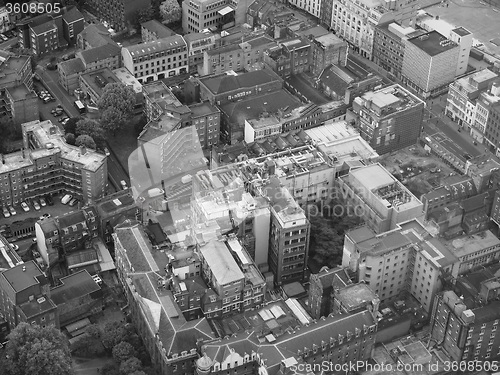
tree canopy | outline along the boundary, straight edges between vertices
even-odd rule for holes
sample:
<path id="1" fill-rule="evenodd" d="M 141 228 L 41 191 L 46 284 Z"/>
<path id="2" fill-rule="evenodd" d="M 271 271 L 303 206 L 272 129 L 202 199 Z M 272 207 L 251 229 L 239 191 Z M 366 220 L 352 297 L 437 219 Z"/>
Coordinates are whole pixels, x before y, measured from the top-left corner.
<path id="1" fill-rule="evenodd" d="M 140 360 L 138 358 L 134 357 L 130 357 L 130 358 L 122 362 L 121 363 L 119 369 L 120 367 L 120 373 L 124 375 L 128 375 L 138 371 L 142 370 L 142 364 Z"/>
<path id="2" fill-rule="evenodd" d="M 71 133 L 66 133 L 65 135 L 66 143 L 71 145 L 75 145 L 76 141 L 76 139 L 75 134 Z"/>
<path id="3" fill-rule="evenodd" d="M 76 135 L 78 136 L 83 135 L 87 135 L 91 137 L 94 141 L 96 145 L 102 146 L 105 140 L 105 133 L 102 126 L 97 121 L 90 119 L 83 118 L 79 120 L 76 124 Z"/>
<path id="4" fill-rule="evenodd" d="M 77 123 L 82 119 L 79 117 L 72 117 L 63 125 L 65 132 L 68 133 L 76 134 L 76 129 Z"/>
<path id="5" fill-rule="evenodd" d="M 84 146 L 91 149 L 95 150 L 96 148 L 96 144 L 92 138 L 93 137 L 91 137 L 87 135 L 81 135 L 76 138 L 76 146 Z"/>
<path id="6" fill-rule="evenodd" d="M 180 6 L 177 0 L 167 0 L 162 2 L 159 8 L 160 9 L 160 13 L 164 21 L 169 24 L 174 22 L 178 22 L 182 16 L 182 11 Z"/>
<path id="7" fill-rule="evenodd" d="M 122 323 L 113 321 L 106 324 L 104 327 L 102 334 L 102 342 L 105 347 L 110 350 L 116 345 L 121 342 L 126 340 L 128 334 L 127 330 Z"/>
<path id="8" fill-rule="evenodd" d="M 133 89 L 121 83 L 110 83 L 104 88 L 103 93 L 97 104 L 99 109 L 101 112 L 101 126 L 107 131 L 114 134 L 125 125 L 126 121 L 132 114 L 136 99 Z"/>
<path id="9" fill-rule="evenodd" d="M 135 351 L 133 346 L 127 342 L 126 341 L 122 341 L 113 347 L 112 352 L 113 357 L 116 361 L 121 363 L 122 362 L 135 355 Z"/>
<path id="10" fill-rule="evenodd" d="M 21 323 L 8 335 L 9 341 L 6 347 L 6 365 L 2 372 L 7 375 L 68 375 L 72 374 L 72 362 L 68 342 L 62 333 L 53 326 L 42 327 L 25 323 Z"/>

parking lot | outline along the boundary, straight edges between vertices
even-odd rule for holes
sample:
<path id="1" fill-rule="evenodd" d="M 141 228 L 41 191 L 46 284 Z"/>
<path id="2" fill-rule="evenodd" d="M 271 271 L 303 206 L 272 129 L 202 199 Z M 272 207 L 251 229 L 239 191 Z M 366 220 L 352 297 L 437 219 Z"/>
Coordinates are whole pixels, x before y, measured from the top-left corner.
<path id="1" fill-rule="evenodd" d="M 0 225 L 6 224 L 10 226 L 13 222 L 18 221 L 22 221 L 28 218 L 34 218 L 38 219 L 40 217 L 44 214 L 49 214 L 53 217 L 60 216 L 73 211 L 77 210 L 79 206 L 78 204 L 72 207 L 68 205 L 63 205 L 60 201 L 62 196 L 53 196 L 53 206 L 48 205 L 39 209 L 41 210 L 35 210 L 32 204 L 29 204 L 30 211 L 26 212 L 19 206 L 15 206 L 16 215 L 6 218 L 0 214 Z"/>

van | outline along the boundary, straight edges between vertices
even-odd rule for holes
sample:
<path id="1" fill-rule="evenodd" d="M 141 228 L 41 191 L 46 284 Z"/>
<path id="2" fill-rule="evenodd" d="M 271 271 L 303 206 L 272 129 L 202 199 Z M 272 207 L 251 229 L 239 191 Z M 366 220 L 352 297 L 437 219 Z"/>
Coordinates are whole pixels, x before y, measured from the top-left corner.
<path id="1" fill-rule="evenodd" d="M 72 195 L 68 194 L 67 194 L 62 197 L 61 202 L 62 204 L 66 204 L 71 201 L 72 197 L 73 199 Z"/>

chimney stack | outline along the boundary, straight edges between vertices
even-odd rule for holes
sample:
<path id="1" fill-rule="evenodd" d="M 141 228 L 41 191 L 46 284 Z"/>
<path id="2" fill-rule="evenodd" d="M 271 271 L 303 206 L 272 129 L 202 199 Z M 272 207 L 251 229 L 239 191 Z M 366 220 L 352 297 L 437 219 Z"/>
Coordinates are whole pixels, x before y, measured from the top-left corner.
<path id="1" fill-rule="evenodd" d="M 80 148 L 80 153 L 81 155 L 85 155 L 86 153 L 86 147 L 83 145 L 81 145 Z"/>

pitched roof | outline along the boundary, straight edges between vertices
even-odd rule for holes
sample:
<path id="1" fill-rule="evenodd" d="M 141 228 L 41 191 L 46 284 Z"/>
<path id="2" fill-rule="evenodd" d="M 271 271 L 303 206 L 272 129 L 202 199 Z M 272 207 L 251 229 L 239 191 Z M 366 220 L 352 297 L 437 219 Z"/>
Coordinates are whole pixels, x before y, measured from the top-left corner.
<path id="1" fill-rule="evenodd" d="M 215 240 L 208 243 L 200 248 L 200 252 L 210 268 L 214 276 L 217 281 L 218 285 L 222 286 L 238 280 L 244 279 L 244 275 L 234 259 L 225 243 L 220 241 Z"/>
<path id="2" fill-rule="evenodd" d="M 111 38 L 111 34 L 104 25 L 100 24 L 91 24 L 84 28 L 84 30 L 80 34 L 83 39 L 93 48 L 108 44 L 112 44 L 117 45 Z"/>
<path id="3" fill-rule="evenodd" d="M 115 228 L 116 235 L 120 243 L 125 250 L 128 259 L 135 272 L 159 271 L 159 267 L 155 262 L 151 254 L 152 247 L 142 228 L 127 221 Z"/>
<path id="4" fill-rule="evenodd" d="M 69 10 L 69 11 L 65 13 L 62 17 L 67 23 L 71 23 L 79 20 L 83 20 L 84 18 L 81 12 L 75 7 L 74 7 Z"/>
<path id="5" fill-rule="evenodd" d="M 247 72 L 236 76 L 223 74 L 215 77 L 200 79 L 200 82 L 206 86 L 213 94 L 220 94 L 236 90 L 242 88 L 248 88 L 253 87 L 267 83 L 282 80 L 276 75 L 266 70 L 256 70 L 258 71 Z"/>
<path id="6" fill-rule="evenodd" d="M 51 21 L 49 21 L 36 26 L 31 26 L 31 27 L 33 31 L 36 35 L 39 35 L 54 29 L 57 29 L 55 22 Z"/>
<path id="7" fill-rule="evenodd" d="M 71 212 L 65 215 L 58 218 L 58 221 L 60 228 L 66 228 L 86 221 L 85 216 L 82 210 L 77 210 L 79 211 Z"/>
<path id="8" fill-rule="evenodd" d="M 86 50 L 78 52 L 79 56 L 83 60 L 84 64 L 87 64 L 99 61 L 120 55 L 121 49 L 119 46 L 111 44 L 108 44 Z"/>
<path id="9" fill-rule="evenodd" d="M 176 33 L 164 25 L 160 22 L 156 20 L 149 20 L 149 21 L 142 23 L 141 26 L 146 29 L 156 34 L 157 38 L 161 39 L 162 38 L 168 37 L 174 35 L 176 35 Z"/>
<path id="10" fill-rule="evenodd" d="M 59 63 L 58 68 L 58 69 L 63 71 L 68 75 L 79 73 L 85 71 L 85 66 L 83 62 L 80 58 L 76 57 L 75 58 L 65 61 Z"/>
<path id="11" fill-rule="evenodd" d="M 152 53 L 159 52 L 182 46 L 186 46 L 186 43 L 181 35 L 172 35 L 172 36 L 156 40 L 151 42 L 138 44 L 129 46 L 124 48 L 129 52 L 131 56 L 136 57 L 146 55 L 148 55 Z"/>

